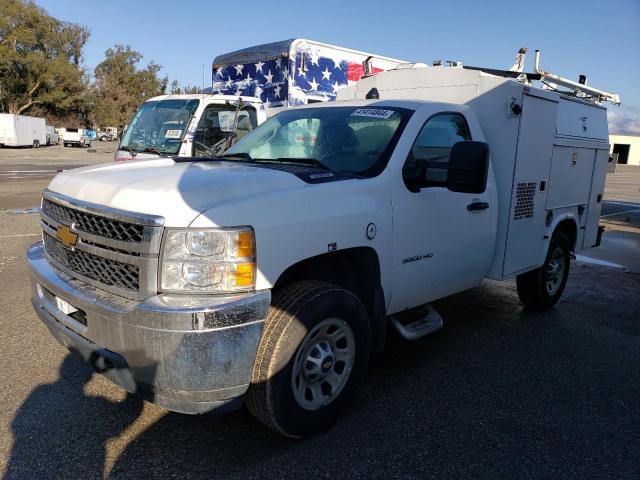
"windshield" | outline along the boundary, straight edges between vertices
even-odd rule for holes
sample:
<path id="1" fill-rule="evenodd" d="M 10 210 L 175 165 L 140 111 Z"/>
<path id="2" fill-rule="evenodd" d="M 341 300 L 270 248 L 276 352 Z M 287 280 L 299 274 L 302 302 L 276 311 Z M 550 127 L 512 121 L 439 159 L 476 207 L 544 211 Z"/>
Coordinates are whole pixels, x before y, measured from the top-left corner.
<path id="1" fill-rule="evenodd" d="M 282 112 L 273 117 L 249 134 L 240 142 L 228 150 L 224 156 L 246 161 L 275 161 L 316 165 L 337 172 L 349 172 L 367 176 L 377 175 L 384 167 L 412 111 L 395 107 L 353 107 L 331 107 L 294 109 Z"/>
<path id="2" fill-rule="evenodd" d="M 193 113 L 199 105 L 199 100 L 175 99 L 152 101 L 145 102 L 139 109 L 128 127 L 121 141 L 120 148 L 139 153 L 145 151 L 162 154 L 174 154 L 178 153 L 188 123 Z"/>

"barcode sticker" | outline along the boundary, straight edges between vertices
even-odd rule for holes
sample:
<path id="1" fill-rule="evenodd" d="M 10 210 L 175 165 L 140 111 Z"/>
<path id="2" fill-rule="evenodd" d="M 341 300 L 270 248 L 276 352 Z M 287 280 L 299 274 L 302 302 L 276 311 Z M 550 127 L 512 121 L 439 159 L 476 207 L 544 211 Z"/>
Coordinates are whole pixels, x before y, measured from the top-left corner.
<path id="1" fill-rule="evenodd" d="M 374 108 L 358 108 L 350 115 L 353 116 L 368 117 L 372 118 L 387 119 L 394 113 L 394 111 Z"/>
<path id="2" fill-rule="evenodd" d="M 176 139 L 181 137 L 182 131 L 181 129 L 170 129 L 172 130 L 167 130 L 165 134 L 165 138 Z"/>

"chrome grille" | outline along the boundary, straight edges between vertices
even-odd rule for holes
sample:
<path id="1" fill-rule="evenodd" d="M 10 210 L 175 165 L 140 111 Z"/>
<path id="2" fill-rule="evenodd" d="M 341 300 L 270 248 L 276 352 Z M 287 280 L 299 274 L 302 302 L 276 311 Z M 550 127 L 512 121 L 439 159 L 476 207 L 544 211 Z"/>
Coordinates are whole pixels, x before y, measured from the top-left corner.
<path id="1" fill-rule="evenodd" d="M 98 288 L 132 299 L 141 300 L 157 293 L 157 273 L 160 244 L 164 221 L 162 217 L 115 209 L 83 202 L 46 190 L 43 195 L 41 224 L 44 245 L 51 263 L 68 274 Z M 67 231 L 59 232 L 64 227 Z"/>
<path id="2" fill-rule="evenodd" d="M 133 292 L 137 292 L 139 288 L 139 270 L 137 266 L 115 261 L 95 255 L 79 250 L 71 250 L 66 248 L 56 239 L 45 233 L 43 237 L 45 248 L 49 255 L 64 266 L 81 275 L 98 281 L 107 285 L 119 287 Z"/>
<path id="3" fill-rule="evenodd" d="M 98 236 L 121 241 L 140 243 L 143 240 L 144 226 L 108 218 L 79 210 L 55 203 L 47 199 L 43 199 L 42 208 L 42 212 L 47 216 L 59 222 L 73 224 L 75 229 L 89 233 Z"/>

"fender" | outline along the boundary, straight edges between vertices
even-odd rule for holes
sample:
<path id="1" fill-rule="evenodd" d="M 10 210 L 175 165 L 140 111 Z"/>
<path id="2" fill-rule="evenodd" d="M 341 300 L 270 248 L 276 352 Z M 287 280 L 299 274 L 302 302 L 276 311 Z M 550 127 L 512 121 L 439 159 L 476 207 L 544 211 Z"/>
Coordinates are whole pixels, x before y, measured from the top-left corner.
<path id="1" fill-rule="evenodd" d="M 576 206 L 573 207 L 565 207 L 561 209 L 557 209 L 555 211 L 560 213 L 554 213 L 552 221 L 548 227 L 543 241 L 538 264 L 542 265 L 546 258 L 548 251 L 551 237 L 561 223 L 566 222 L 572 222 L 574 226 L 575 232 L 574 238 L 570 238 L 572 250 L 575 251 L 577 248 L 579 225 L 580 221 Z"/>

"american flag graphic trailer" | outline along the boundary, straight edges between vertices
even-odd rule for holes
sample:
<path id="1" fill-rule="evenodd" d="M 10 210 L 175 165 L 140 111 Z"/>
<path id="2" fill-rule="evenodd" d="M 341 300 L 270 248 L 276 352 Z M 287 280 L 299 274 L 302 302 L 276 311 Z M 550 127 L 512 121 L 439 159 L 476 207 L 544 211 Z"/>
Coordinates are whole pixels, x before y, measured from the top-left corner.
<path id="1" fill-rule="evenodd" d="M 303 39 L 291 39 L 278 42 L 256 46 L 222 55 L 214 59 L 212 71 L 212 92 L 232 96 L 247 96 L 259 98 L 264 103 L 266 108 L 289 106 L 334 100 L 339 89 L 360 79 L 364 73 L 363 62 L 370 57 L 374 73 L 394 68 L 405 61 Z"/>

